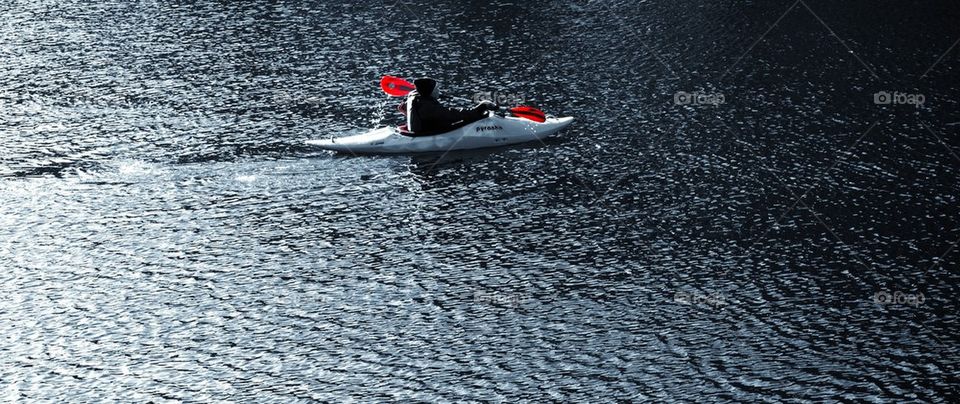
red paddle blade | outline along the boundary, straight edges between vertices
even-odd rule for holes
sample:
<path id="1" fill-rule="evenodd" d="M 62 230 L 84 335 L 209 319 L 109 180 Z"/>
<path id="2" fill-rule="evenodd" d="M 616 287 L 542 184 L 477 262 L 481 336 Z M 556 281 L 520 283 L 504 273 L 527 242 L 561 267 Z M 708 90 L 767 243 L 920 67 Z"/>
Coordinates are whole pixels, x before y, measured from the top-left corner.
<path id="1" fill-rule="evenodd" d="M 526 106 L 520 106 L 509 109 L 509 111 L 512 115 L 516 117 L 528 119 L 539 123 L 545 122 L 546 118 L 545 113 L 538 109 L 532 107 Z"/>
<path id="2" fill-rule="evenodd" d="M 416 88 L 412 83 L 411 83 L 401 78 L 387 75 L 382 78 L 380 84 L 384 92 L 391 96 L 405 96 Z"/>

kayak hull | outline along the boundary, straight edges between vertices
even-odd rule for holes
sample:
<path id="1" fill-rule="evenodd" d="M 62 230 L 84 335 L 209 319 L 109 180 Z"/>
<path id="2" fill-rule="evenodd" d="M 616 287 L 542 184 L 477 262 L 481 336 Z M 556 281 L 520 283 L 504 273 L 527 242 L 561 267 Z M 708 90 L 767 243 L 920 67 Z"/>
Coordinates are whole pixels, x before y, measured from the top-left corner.
<path id="1" fill-rule="evenodd" d="M 308 140 L 308 144 L 324 149 L 340 152 L 359 154 L 392 154 L 438 152 L 496 147 L 544 139 L 569 126 L 573 121 L 573 117 L 549 118 L 542 123 L 520 118 L 493 115 L 446 133 L 417 137 L 406 136 L 396 127 L 385 127 L 356 135 L 330 139 Z"/>

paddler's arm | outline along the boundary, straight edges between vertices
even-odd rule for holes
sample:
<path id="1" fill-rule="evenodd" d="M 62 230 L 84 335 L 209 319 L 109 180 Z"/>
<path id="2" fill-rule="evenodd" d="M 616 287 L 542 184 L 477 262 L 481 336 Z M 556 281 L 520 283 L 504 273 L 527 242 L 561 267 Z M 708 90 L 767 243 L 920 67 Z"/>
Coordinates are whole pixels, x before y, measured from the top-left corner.
<path id="1" fill-rule="evenodd" d="M 495 104 L 484 102 L 471 109 L 457 108 L 451 108 L 445 107 L 439 104 L 432 104 L 426 105 L 419 111 L 422 120 L 440 121 L 451 124 L 461 121 L 471 121 L 480 119 L 484 117 L 487 111 L 492 109 L 491 106 Z"/>

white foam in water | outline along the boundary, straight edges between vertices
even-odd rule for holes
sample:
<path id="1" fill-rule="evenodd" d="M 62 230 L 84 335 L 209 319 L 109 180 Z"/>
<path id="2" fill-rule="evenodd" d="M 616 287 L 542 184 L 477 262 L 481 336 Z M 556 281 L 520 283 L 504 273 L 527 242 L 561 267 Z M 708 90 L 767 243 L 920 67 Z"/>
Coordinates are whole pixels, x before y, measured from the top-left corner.
<path id="1" fill-rule="evenodd" d="M 117 164 L 117 170 L 119 174 L 126 176 L 135 176 L 152 174 L 156 172 L 157 168 L 154 164 L 141 161 L 125 161 Z"/>

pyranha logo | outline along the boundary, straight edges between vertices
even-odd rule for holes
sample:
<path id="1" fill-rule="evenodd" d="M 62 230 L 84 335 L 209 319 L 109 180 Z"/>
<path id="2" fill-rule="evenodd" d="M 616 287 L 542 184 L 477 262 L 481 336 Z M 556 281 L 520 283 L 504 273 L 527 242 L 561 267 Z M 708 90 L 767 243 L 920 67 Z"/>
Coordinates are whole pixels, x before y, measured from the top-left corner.
<path id="1" fill-rule="evenodd" d="M 476 127 L 475 131 L 477 132 L 494 131 L 499 130 L 503 130 L 502 126 L 496 125 L 492 125 L 488 126 L 480 126 Z"/>

